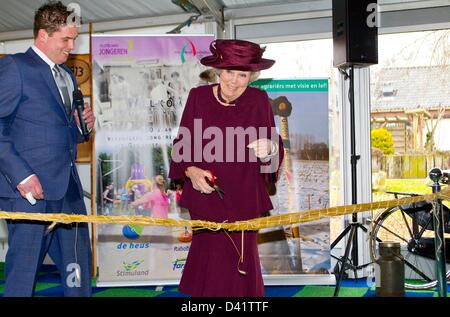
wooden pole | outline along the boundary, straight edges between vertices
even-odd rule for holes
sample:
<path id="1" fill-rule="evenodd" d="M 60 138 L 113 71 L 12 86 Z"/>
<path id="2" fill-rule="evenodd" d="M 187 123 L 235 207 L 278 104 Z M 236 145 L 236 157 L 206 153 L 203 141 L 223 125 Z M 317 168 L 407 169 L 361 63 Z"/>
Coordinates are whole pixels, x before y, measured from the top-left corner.
<path id="1" fill-rule="evenodd" d="M 95 136 L 95 130 L 93 130 L 91 134 L 90 164 L 91 180 L 91 212 L 93 215 L 97 215 L 96 204 L 95 205 L 96 197 L 96 183 L 94 177 L 95 173 L 95 148 L 94 144 Z M 92 257 L 92 276 L 95 278 L 97 275 L 97 245 L 96 241 L 97 235 L 97 224 L 91 224 Z M 92 42 L 92 23 L 89 23 L 89 50 L 91 70 L 90 79 L 90 104 L 92 111 L 94 106 L 93 103 L 94 98 L 93 97 L 93 73 Z"/>

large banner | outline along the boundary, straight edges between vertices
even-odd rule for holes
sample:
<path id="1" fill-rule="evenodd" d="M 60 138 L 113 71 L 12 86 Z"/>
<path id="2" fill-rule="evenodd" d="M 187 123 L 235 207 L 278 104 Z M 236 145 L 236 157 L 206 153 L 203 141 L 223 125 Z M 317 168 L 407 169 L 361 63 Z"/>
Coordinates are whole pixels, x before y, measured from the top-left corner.
<path id="1" fill-rule="evenodd" d="M 97 121 L 94 156 L 96 163 L 95 175 L 97 215 L 140 215 L 160 218 L 189 219 L 188 212 L 177 205 L 182 194 L 183 184 L 167 180 L 172 141 L 177 131 L 189 90 L 210 80 L 199 60 L 209 53 L 209 43 L 213 40 L 213 36 L 117 36 L 93 35 L 92 46 L 93 100 Z M 276 187 L 268 188 L 275 208 L 271 215 L 328 206 L 328 80 L 258 81 L 255 85 L 268 92 L 279 129 L 285 145 L 285 158 Z M 182 273 L 192 237 L 191 228 L 179 228 L 126 225 L 99 225 L 97 241 L 99 277 L 97 285 L 142 285 L 178 283 Z M 329 226 L 328 219 L 312 223 L 261 230 L 259 238 L 262 271 L 265 277 L 287 276 L 291 283 L 302 284 L 301 280 L 294 278 L 312 274 L 328 273 L 330 269 L 329 238 Z"/>
<path id="2" fill-rule="evenodd" d="M 173 184 L 170 188 L 167 180 L 172 140 L 176 132 L 189 91 L 193 87 L 203 83 L 199 76 L 206 69 L 198 62 L 202 57 L 209 54 L 209 45 L 214 36 L 168 36 L 108 36 L 94 35 L 92 39 L 92 59 L 94 109 L 97 119 L 95 146 L 96 170 L 96 194 L 97 214 L 110 215 L 141 215 L 161 218 L 188 219 L 188 213 L 177 206 L 182 190 L 182 184 Z M 99 285 L 178 283 L 181 276 L 191 239 L 191 228 L 178 228 L 118 225 L 99 225 L 97 245 L 98 253 Z"/>
<path id="3" fill-rule="evenodd" d="M 276 124 L 284 144 L 285 154 L 276 188 L 269 189 L 274 207 L 270 215 L 292 212 L 304 211 L 310 209 L 329 207 L 329 137 L 328 114 L 328 79 L 312 79 L 282 80 L 260 79 L 252 85 L 267 92 L 271 102 Z M 263 273 L 270 274 L 330 274 L 330 226 L 328 218 L 322 220 L 296 225 L 260 230 L 259 241 L 259 249 Z M 323 283 L 330 283 L 330 279 L 324 278 Z M 316 284 L 322 283 L 318 278 Z"/>

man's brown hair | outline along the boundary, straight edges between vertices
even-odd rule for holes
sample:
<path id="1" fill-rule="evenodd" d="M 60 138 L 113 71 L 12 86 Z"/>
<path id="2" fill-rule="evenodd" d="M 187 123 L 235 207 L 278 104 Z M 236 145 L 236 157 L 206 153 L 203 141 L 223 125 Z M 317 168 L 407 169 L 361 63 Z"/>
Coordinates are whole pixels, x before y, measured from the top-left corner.
<path id="1" fill-rule="evenodd" d="M 58 31 L 62 27 L 66 25 L 68 18 L 72 13 L 61 1 L 56 2 L 54 1 L 49 1 L 38 9 L 35 14 L 34 21 L 34 38 L 36 38 L 40 29 L 44 29 L 50 35 Z"/>

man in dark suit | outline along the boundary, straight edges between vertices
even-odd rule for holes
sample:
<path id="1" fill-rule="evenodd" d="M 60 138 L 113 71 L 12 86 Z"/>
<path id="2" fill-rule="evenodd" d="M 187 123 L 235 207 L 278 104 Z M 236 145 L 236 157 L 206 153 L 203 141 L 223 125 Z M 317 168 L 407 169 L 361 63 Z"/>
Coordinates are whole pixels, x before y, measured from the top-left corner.
<path id="1" fill-rule="evenodd" d="M 35 14 L 34 27 L 34 44 L 27 52 L 8 56 L 0 60 L 0 206 L 1 210 L 29 212 L 86 214 L 82 188 L 75 164 L 77 144 L 84 141 L 79 125 L 78 117 L 73 105 L 73 90 L 78 89 L 74 76 L 68 67 L 63 64 L 73 49 L 75 40 L 78 34 L 77 25 L 70 23 L 72 13 L 60 2 L 52 2 L 41 6 Z M 9 248 L 6 256 L 4 296 L 33 296 L 38 273 L 47 252 L 58 268 L 64 288 L 64 296 L 91 296 L 91 249 L 87 223 L 65 225 L 59 224 L 49 230 L 49 222 L 21 221 L 10 221 L 8 223 L 8 240 Z M 86 106 L 83 115 L 89 130 L 93 127 L 95 118 L 90 108 Z"/>

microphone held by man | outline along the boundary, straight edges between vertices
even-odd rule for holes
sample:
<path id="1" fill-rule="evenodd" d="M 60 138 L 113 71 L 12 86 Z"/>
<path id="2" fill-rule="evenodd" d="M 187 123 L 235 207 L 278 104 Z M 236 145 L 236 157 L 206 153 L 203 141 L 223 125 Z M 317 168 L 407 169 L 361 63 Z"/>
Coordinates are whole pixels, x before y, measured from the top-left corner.
<path id="1" fill-rule="evenodd" d="M 82 92 L 78 89 L 77 89 L 73 91 L 73 99 L 75 106 L 76 111 L 75 115 L 75 119 L 80 129 L 83 136 L 86 141 L 89 139 L 90 130 L 88 127 L 90 121 L 90 117 L 85 116 L 89 114 L 85 112 L 85 106 Z"/>

